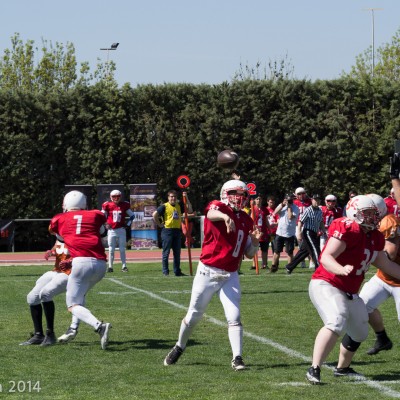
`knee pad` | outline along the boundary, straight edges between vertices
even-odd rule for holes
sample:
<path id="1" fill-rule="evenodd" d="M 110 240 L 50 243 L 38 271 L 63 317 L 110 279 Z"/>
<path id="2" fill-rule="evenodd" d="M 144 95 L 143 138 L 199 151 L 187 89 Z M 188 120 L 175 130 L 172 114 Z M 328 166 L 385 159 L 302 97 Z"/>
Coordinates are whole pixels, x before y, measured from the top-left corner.
<path id="1" fill-rule="evenodd" d="M 186 315 L 186 316 L 183 320 L 187 327 L 194 327 L 201 319 L 203 315 L 203 313 L 197 312 L 193 312 L 189 315 Z"/>
<path id="2" fill-rule="evenodd" d="M 43 302 L 48 302 L 53 300 L 53 297 L 49 291 L 46 291 L 42 290 L 39 295 L 40 301 Z"/>
<path id="3" fill-rule="evenodd" d="M 343 338 L 341 344 L 342 342 L 343 347 L 344 347 L 349 351 L 354 352 L 358 349 L 361 344 L 362 343 L 354 341 L 351 337 L 346 334 L 345 335 Z"/>
<path id="4" fill-rule="evenodd" d="M 242 327 L 242 323 L 239 321 L 228 321 L 228 328 Z"/>

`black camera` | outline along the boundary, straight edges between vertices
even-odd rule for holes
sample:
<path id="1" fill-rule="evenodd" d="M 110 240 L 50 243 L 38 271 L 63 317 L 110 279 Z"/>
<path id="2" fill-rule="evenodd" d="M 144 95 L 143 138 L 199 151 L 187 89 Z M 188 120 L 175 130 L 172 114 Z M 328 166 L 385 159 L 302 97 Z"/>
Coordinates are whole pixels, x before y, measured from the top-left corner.
<path id="1" fill-rule="evenodd" d="M 286 199 L 288 204 L 293 204 L 293 196 L 289 194 L 288 193 L 285 197 L 285 201 Z"/>

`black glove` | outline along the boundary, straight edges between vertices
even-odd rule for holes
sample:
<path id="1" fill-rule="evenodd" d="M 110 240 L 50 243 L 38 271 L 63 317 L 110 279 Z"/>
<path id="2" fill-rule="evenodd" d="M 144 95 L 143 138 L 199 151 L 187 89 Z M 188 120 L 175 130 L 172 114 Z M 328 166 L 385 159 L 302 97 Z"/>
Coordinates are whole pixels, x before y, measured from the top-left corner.
<path id="1" fill-rule="evenodd" d="M 394 153 L 392 158 L 391 156 L 390 159 L 390 165 L 389 174 L 391 179 L 400 179 L 400 153 Z"/>

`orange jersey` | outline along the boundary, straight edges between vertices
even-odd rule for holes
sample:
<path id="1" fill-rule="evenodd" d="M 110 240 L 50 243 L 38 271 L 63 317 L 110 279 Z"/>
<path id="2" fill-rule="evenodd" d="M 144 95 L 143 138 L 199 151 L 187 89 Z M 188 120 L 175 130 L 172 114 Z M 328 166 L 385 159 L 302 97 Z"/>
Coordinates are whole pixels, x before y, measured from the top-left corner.
<path id="1" fill-rule="evenodd" d="M 385 240 L 394 239 L 397 237 L 400 237 L 400 219 L 393 214 L 387 214 L 382 220 L 380 224 L 379 230 L 384 234 Z M 400 280 L 396 279 L 389 275 L 378 269 L 377 276 L 383 281 L 389 285 L 399 287 L 400 285 Z M 398 264 L 400 269 L 400 249 L 399 249 L 396 256 L 395 262 Z"/>
<path id="2" fill-rule="evenodd" d="M 55 261 L 55 265 L 53 271 L 60 272 L 64 273 L 68 275 L 71 273 L 71 268 L 62 270 L 59 266 L 60 262 L 68 259 L 71 258 L 69 252 L 64 243 L 57 241 L 54 247 L 53 248 L 56 254 L 55 255 L 56 259 Z"/>

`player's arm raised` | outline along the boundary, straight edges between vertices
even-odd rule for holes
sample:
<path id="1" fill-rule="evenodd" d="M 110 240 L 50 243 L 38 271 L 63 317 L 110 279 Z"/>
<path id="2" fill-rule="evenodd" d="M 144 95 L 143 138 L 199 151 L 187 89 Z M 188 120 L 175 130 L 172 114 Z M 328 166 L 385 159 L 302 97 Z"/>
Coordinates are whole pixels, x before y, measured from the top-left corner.
<path id="1" fill-rule="evenodd" d="M 210 209 L 207 213 L 207 218 L 211 221 L 215 222 L 216 221 L 224 221 L 226 225 L 228 233 L 233 232 L 235 232 L 236 229 L 234 221 L 226 214 L 216 209 Z"/>

